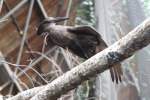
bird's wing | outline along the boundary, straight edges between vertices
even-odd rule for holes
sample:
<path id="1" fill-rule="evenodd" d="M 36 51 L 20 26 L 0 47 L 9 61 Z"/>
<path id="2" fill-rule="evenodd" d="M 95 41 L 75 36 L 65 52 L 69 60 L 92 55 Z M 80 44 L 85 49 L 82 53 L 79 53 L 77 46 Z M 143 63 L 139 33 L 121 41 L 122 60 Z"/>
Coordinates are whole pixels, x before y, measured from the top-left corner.
<path id="1" fill-rule="evenodd" d="M 79 35 L 83 34 L 84 36 L 84 34 L 87 35 L 95 36 L 97 38 L 101 38 L 100 34 L 92 27 L 90 26 L 78 26 L 76 27 L 68 28 L 68 31 L 76 34 L 76 35 L 80 34 Z"/>
<path id="2" fill-rule="evenodd" d="M 71 33 L 75 35 L 74 42 L 74 43 L 78 49 L 76 50 L 80 52 L 76 53 L 77 55 L 81 57 L 86 59 L 89 58 L 95 54 L 95 49 L 98 44 L 99 44 L 98 37 L 100 38 L 99 32 L 98 34 L 92 27 L 86 26 L 80 26 L 76 27 L 70 27 L 67 29 L 69 33 Z"/>
<path id="3" fill-rule="evenodd" d="M 68 28 L 68 31 L 78 34 L 82 34 L 93 35 L 98 36 L 99 34 L 93 27 L 89 26 L 76 26 L 78 27 L 74 27 Z"/>
<path id="4" fill-rule="evenodd" d="M 89 35 L 93 37 L 94 36 L 97 40 L 99 43 L 97 44 L 99 44 L 96 48 L 96 53 L 97 53 L 108 47 L 104 40 L 102 39 L 100 34 L 93 28 L 89 26 L 79 26 L 77 27 L 69 28 L 68 31 L 74 33 L 78 35 L 85 35 L 85 36 Z M 121 64 L 119 64 L 115 65 L 115 66 L 110 68 L 110 73 L 113 83 L 115 81 L 117 84 L 120 80 L 121 83 L 121 77 L 123 73 L 122 72 Z"/>
<path id="5" fill-rule="evenodd" d="M 96 50 L 96 54 L 97 53 L 108 47 L 104 40 L 102 39 L 100 35 L 94 28 L 87 26 L 78 26 L 80 27 L 76 27 L 73 29 L 71 30 L 73 31 L 77 34 L 81 34 L 92 35 L 93 37 L 93 35 L 97 38 L 99 42 L 99 46 L 97 47 L 100 49 Z M 121 76 L 123 75 L 122 71 L 121 64 L 119 64 L 115 65 L 115 66 L 110 68 L 110 72 L 112 80 L 113 82 L 114 80 L 117 84 L 120 80 L 121 83 Z"/>

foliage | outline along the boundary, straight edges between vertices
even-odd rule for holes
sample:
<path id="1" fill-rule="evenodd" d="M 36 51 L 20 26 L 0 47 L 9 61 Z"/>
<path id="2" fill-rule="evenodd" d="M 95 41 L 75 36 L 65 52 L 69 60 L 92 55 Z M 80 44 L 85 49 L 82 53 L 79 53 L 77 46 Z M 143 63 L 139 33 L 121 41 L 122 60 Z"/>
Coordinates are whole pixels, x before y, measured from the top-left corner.
<path id="1" fill-rule="evenodd" d="M 143 4 L 145 14 L 147 15 L 145 16 L 150 16 L 150 0 L 141 0 Z"/>
<path id="2" fill-rule="evenodd" d="M 95 26 L 95 22 L 94 9 L 94 0 L 82 0 L 82 2 L 81 0 L 77 10 L 76 24 L 82 25 L 86 25 Z"/>

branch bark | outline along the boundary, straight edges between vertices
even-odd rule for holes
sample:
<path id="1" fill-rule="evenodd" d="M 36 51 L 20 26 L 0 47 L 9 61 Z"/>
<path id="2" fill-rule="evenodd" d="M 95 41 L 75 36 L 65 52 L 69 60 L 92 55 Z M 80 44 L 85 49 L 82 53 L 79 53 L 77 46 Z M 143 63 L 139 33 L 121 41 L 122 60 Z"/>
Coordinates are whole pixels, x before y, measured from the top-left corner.
<path id="1" fill-rule="evenodd" d="M 77 66 L 61 76 L 56 79 L 52 82 L 44 86 L 38 87 L 22 92 L 17 95 L 13 97 L 8 99 L 9 100 L 26 100 L 31 98 L 31 100 L 54 100 L 64 94 L 70 90 L 75 88 L 82 82 L 89 79 L 89 78 L 94 76 L 98 74 L 99 73 L 101 73 L 110 68 L 108 66 L 116 64 L 120 62 L 133 55 L 137 50 L 141 49 L 146 46 L 150 43 L 150 19 L 147 19 L 140 25 L 117 42 L 108 48 L 97 54 L 81 64 Z"/>

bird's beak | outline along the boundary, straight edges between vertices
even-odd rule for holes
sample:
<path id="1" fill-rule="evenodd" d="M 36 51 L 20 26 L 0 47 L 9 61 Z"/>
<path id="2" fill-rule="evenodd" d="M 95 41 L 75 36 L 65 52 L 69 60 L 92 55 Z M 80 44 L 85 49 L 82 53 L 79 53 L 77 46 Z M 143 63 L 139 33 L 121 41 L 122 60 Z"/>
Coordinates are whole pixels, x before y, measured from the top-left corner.
<path id="1" fill-rule="evenodd" d="M 70 19 L 67 17 L 57 17 L 51 20 L 51 21 L 55 22 L 59 22 L 64 21 Z"/>

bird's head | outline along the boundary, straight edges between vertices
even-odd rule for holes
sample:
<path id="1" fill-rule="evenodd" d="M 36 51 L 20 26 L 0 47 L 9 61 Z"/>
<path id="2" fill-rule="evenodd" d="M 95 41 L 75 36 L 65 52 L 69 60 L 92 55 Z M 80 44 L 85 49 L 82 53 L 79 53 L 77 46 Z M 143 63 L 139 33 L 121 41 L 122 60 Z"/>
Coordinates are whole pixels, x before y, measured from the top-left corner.
<path id="1" fill-rule="evenodd" d="M 39 24 L 39 26 L 37 31 L 37 35 L 41 35 L 42 33 L 46 32 L 47 29 L 49 25 L 54 24 L 58 22 L 64 21 L 70 19 L 67 17 L 60 17 L 52 18 L 54 17 L 49 17 L 45 19 Z"/>

